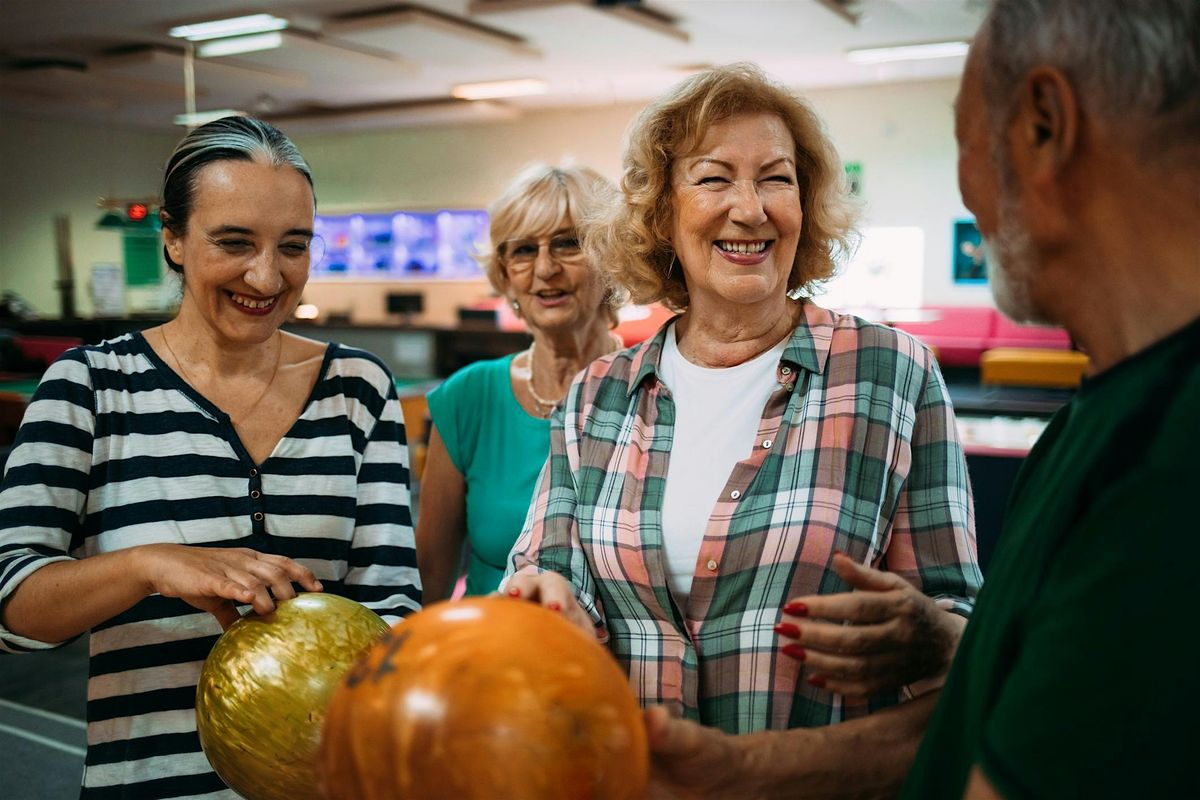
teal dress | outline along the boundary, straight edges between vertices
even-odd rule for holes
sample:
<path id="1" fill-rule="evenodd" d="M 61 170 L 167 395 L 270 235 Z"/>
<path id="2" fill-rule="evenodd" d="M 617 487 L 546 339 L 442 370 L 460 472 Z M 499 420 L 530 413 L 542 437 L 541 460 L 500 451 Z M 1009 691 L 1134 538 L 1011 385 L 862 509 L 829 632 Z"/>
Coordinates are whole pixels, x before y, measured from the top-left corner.
<path id="1" fill-rule="evenodd" d="M 456 469 L 464 476 L 466 487 L 466 530 L 470 547 L 466 591 L 469 596 L 494 592 L 504 574 L 507 556 L 525 521 L 538 476 L 549 454 L 550 420 L 533 417 L 520 406 L 511 388 L 510 368 L 514 356 L 476 362 L 455 373 L 428 396 L 429 413 Z"/>

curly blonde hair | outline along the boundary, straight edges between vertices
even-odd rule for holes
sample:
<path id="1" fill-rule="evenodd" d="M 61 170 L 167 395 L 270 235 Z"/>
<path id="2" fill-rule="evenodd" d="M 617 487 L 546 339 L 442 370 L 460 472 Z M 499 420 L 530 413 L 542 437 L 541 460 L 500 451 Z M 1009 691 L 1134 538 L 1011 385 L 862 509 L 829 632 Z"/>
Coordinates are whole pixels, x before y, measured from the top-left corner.
<path id="1" fill-rule="evenodd" d="M 490 246 L 478 259 L 492 286 L 502 295 L 508 290 L 509 279 L 502 261 L 504 244 L 510 240 L 547 236 L 563 228 L 568 220 L 582 243 L 590 237 L 590 221 L 595 220 L 601 209 L 612 206 L 618 194 L 615 185 L 593 169 L 583 166 L 553 166 L 539 162 L 523 169 L 489 208 L 490 228 Z M 614 326 L 617 312 L 626 299 L 625 292 L 611 284 L 606 273 L 601 269 L 599 273 L 605 286 L 606 312 Z"/>
<path id="2" fill-rule="evenodd" d="M 660 302 L 678 312 L 688 307 L 688 291 L 681 268 L 675 268 L 676 253 L 670 243 L 674 215 L 672 173 L 675 160 L 697 148 L 710 126 L 742 114 L 769 113 L 779 115 L 794 140 L 803 222 L 794 263 L 786 284 L 789 292 L 811 293 L 815 286 L 833 276 L 837 254 L 850 251 L 854 230 L 855 210 L 849 198 L 842 165 L 816 114 L 804 100 L 769 80 L 759 68 L 745 62 L 706 70 L 685 80 L 640 113 L 627 134 L 621 183 L 624 202 L 610 206 L 589 223 L 590 233 L 586 245 L 591 262 L 602 266 L 615 284 L 626 287 L 634 303 Z"/>

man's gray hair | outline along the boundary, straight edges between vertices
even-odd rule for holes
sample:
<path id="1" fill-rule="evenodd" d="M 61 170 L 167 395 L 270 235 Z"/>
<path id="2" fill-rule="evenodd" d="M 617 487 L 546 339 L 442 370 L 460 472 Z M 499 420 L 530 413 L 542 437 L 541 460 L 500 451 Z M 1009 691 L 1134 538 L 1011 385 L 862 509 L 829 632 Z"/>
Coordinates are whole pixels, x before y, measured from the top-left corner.
<path id="1" fill-rule="evenodd" d="M 983 56 L 983 88 L 994 131 L 1011 120 L 1021 79 L 1032 68 L 1042 63 L 1062 70 L 1078 91 L 1083 113 L 1094 115 L 1114 131 L 1129 137 L 1146 160 L 1168 159 L 1173 152 L 1195 162 L 1200 152 L 1200 0 L 994 0 L 978 34 L 986 41 Z"/>

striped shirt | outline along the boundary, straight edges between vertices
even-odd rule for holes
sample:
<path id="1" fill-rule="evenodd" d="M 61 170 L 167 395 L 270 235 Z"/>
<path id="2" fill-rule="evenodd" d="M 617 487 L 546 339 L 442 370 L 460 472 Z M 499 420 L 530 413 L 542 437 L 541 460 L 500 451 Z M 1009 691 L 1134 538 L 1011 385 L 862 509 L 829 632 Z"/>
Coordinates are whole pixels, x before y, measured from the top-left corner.
<path id="1" fill-rule="evenodd" d="M 776 368 L 777 386 L 765 405 L 750 456 L 735 465 L 709 518 L 687 602 L 681 608 L 668 588 L 661 522 L 663 487 L 672 446 L 675 404 L 658 371 L 666 328 L 641 345 L 592 363 L 576 381 L 552 426 L 551 451 L 522 535 L 511 553 L 509 571 L 555 570 L 573 583 L 579 600 L 608 635 L 609 644 L 643 703 L 664 703 L 688 717 L 732 733 L 830 724 L 899 702 L 899 692 L 855 703 L 799 680 L 800 663 L 781 654 L 774 627 L 788 598 L 850 590 L 831 568 L 832 552 L 840 549 L 863 563 L 901 575 L 932 597 L 949 599 L 958 613 L 968 615 L 982 580 L 977 565 L 970 486 L 944 384 L 930 352 L 907 334 L 807 304 Z"/>
<path id="2" fill-rule="evenodd" d="M 299 418 L 265 461 L 255 465 L 240 442 L 228 416 L 188 385 L 155 354 L 141 334 L 135 333 L 99 345 L 72 349 L 48 369 L 30 405 L 9 458 L 0 497 L 0 603 L 31 573 L 49 563 L 158 541 L 200 546 L 245 547 L 290 557 L 312 569 L 327 591 L 351 597 L 394 619 L 420 607 L 420 591 L 411 524 L 404 427 L 390 374 L 376 358 L 361 351 L 329 344 L 315 385 Z M 152 595 L 91 631 L 88 695 L 88 746 L 82 798 L 236 797 L 211 770 L 199 746 L 193 709 L 201 664 L 221 631 L 216 619 L 177 599 Z M 0 651 L 20 652 L 53 646 L 21 637 L 0 627 Z"/>

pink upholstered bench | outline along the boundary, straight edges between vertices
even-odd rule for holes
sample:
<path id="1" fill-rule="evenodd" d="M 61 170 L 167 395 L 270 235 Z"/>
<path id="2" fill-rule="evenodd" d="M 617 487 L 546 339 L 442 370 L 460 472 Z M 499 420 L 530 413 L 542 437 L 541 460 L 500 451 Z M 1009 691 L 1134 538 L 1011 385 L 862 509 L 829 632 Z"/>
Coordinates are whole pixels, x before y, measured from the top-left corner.
<path id="1" fill-rule="evenodd" d="M 928 310 L 939 315 L 939 319 L 926 322 L 897 322 L 894 327 L 910 333 L 935 350 L 942 366 L 967 367 L 978 367 L 983 353 L 993 348 L 1010 347 L 1062 350 L 1070 350 L 1070 338 L 1063 329 L 1016 324 L 1010 321 L 995 309 L 990 307 L 930 306 Z"/>

